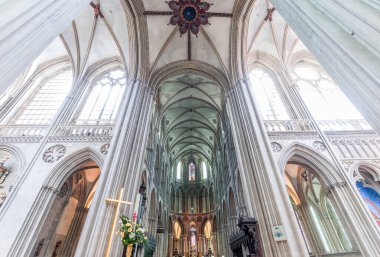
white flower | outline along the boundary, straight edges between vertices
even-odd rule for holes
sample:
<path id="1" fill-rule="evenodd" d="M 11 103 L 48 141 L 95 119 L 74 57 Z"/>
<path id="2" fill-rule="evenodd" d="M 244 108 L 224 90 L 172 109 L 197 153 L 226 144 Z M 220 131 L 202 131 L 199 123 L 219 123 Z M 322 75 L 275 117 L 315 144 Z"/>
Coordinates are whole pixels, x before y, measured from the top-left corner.
<path id="1" fill-rule="evenodd" d="M 135 233 L 130 233 L 129 236 L 129 238 L 133 239 L 135 237 Z"/>
<path id="2" fill-rule="evenodd" d="M 140 228 L 140 230 L 143 234 L 145 231 L 145 229 L 144 228 Z"/>

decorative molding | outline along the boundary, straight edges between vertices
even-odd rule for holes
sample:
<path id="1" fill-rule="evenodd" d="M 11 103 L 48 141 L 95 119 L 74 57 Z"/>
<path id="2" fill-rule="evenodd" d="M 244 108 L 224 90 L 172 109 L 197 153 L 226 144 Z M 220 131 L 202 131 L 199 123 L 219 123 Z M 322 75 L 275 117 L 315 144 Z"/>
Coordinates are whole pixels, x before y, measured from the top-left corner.
<path id="1" fill-rule="evenodd" d="M 84 137 L 86 136 L 80 137 L 61 137 L 51 136 L 53 137 L 49 137 L 48 142 L 54 143 L 73 142 L 110 142 L 112 138 L 112 136 L 100 137 Z"/>
<path id="2" fill-rule="evenodd" d="M 352 165 L 356 162 L 352 160 L 344 160 L 346 161 L 341 161 L 343 167 L 348 171 L 351 166 Z"/>
<path id="3" fill-rule="evenodd" d="M 45 185 L 41 187 L 43 188 L 41 189 L 45 190 L 50 191 L 55 194 L 58 194 L 62 191 L 60 189 L 50 186 Z"/>
<path id="4" fill-rule="evenodd" d="M 40 143 L 43 138 L 42 136 L 36 137 L 23 137 L 19 136 L 21 137 L 0 137 L 0 142 L 3 143 Z"/>
<path id="5" fill-rule="evenodd" d="M 109 143 L 102 145 L 100 149 L 101 153 L 105 155 L 108 153 L 110 145 L 110 143 Z"/>
<path id="6" fill-rule="evenodd" d="M 171 16 L 169 24 L 179 27 L 179 31 L 181 35 L 186 33 L 189 31 L 195 35 L 197 35 L 201 26 L 201 25 L 205 25 L 209 24 L 207 12 L 210 8 L 211 4 L 205 1 L 201 2 L 202 1 L 191 1 L 187 0 L 179 1 L 180 2 L 173 0 L 166 3 L 172 11 L 172 16 Z"/>
<path id="7" fill-rule="evenodd" d="M 270 140 L 274 141 L 281 140 L 320 140 L 320 139 L 317 132 L 268 132 L 268 137 L 269 135 Z"/>
<path id="8" fill-rule="evenodd" d="M 328 186 L 328 188 L 329 190 L 334 189 L 338 187 L 342 187 L 347 185 L 347 183 L 345 182 L 337 182 L 335 183 L 334 183 Z"/>
<path id="9" fill-rule="evenodd" d="M 272 150 L 275 152 L 279 152 L 283 149 L 282 148 L 281 144 L 280 144 L 276 142 L 272 142 L 271 145 Z"/>
<path id="10" fill-rule="evenodd" d="M 320 141 L 314 141 L 313 143 L 313 147 L 314 147 L 319 151 L 325 151 L 326 149 L 326 147 L 324 143 Z"/>
<path id="11" fill-rule="evenodd" d="M 58 144 L 53 146 L 52 146 L 45 150 L 45 151 L 42 158 L 43 158 L 44 161 L 48 163 L 53 163 L 59 160 L 64 156 L 66 152 L 66 148 L 64 145 Z"/>

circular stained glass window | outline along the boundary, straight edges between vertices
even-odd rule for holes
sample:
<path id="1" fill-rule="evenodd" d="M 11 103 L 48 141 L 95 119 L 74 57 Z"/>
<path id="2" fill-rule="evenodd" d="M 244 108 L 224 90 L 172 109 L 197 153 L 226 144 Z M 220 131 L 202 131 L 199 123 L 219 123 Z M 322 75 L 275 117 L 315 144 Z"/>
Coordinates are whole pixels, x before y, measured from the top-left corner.
<path id="1" fill-rule="evenodd" d="M 186 21 L 191 21 L 195 18 L 197 13 L 196 12 L 195 8 L 190 6 L 189 6 L 185 8 L 184 8 L 182 13 L 183 17 Z"/>

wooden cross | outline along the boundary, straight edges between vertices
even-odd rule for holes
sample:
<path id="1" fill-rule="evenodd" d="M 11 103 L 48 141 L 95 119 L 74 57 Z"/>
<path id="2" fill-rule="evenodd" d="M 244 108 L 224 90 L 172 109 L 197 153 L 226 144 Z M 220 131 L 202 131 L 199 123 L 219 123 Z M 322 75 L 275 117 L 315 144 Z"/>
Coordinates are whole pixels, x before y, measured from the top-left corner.
<path id="1" fill-rule="evenodd" d="M 122 196 L 124 192 L 124 188 L 121 188 L 119 192 L 118 197 L 117 199 L 109 199 L 111 198 L 106 199 L 106 203 L 111 203 L 109 204 L 116 203 L 116 209 L 112 226 L 111 236 L 109 240 L 105 257 L 109 257 L 109 255 L 112 243 L 115 233 L 115 227 L 117 222 L 120 205 L 123 204 L 130 205 L 134 203 L 130 202 L 122 201 Z"/>

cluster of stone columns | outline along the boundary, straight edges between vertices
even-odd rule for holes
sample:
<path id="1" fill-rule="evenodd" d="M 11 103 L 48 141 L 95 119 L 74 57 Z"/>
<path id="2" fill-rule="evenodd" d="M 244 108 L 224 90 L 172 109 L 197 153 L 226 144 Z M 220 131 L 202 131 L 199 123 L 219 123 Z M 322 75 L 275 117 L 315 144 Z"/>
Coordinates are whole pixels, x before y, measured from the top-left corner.
<path id="1" fill-rule="evenodd" d="M 308 0 L 304 1 L 286 0 L 271 0 L 277 10 L 326 70 L 343 91 L 350 99 L 375 130 L 380 134 L 380 110 L 378 106 L 380 99 L 380 75 L 378 71 L 380 64 L 380 51 L 378 45 L 380 38 L 380 26 L 378 21 L 380 14 L 380 4 L 374 1 L 338 0 L 331 1 L 327 0 L 320 1 Z"/>
<path id="2" fill-rule="evenodd" d="M 133 202 L 138 194 L 139 180 L 141 167 L 145 151 L 147 139 L 149 124 L 151 116 L 150 112 L 153 104 L 153 95 L 150 89 L 140 81 L 136 81 L 127 87 L 120 109 L 118 123 L 117 136 L 113 138 L 113 147 L 108 154 L 109 158 L 105 162 L 103 169 L 107 172 L 107 176 L 102 176 L 99 182 L 98 191 L 94 198 L 92 206 L 88 216 L 88 220 L 84 227 L 77 251 L 75 256 L 104 256 L 110 238 L 112 229 L 112 221 L 115 213 L 115 207 L 111 205 L 105 205 L 105 199 L 110 197 L 115 198 L 120 188 L 126 188 L 123 198 Z M 111 246 L 110 256 L 121 256 L 122 248 L 119 240 L 114 240 Z M 129 206 L 122 208 L 122 212 L 131 217 L 133 208 Z"/>
<path id="3" fill-rule="evenodd" d="M 311 1 L 271 0 L 277 9 L 343 90 L 352 100 L 378 133 L 380 132 L 380 110 L 378 106 L 380 99 L 380 75 L 378 71 L 380 60 L 377 45 L 379 37 L 379 24 L 375 22 L 379 16 L 378 6 L 367 1 L 342 0 L 330 1 Z M 281 179 L 281 172 L 271 156 L 266 133 L 246 81 L 238 81 L 228 97 L 226 104 L 231 122 L 239 164 L 242 174 L 246 203 L 249 214 L 259 220 L 264 252 L 266 256 L 299 257 L 309 256 Z M 106 175 L 99 181 L 98 190 L 82 234 L 76 256 L 104 256 L 110 236 L 111 222 L 116 208 L 105 204 L 105 199 L 110 197 L 115 198 L 120 188 L 126 188 L 123 199 L 134 200 L 138 192 L 139 171 L 142 163 L 153 97 L 152 93 L 142 81 L 135 81 L 128 85 L 121 108 L 116 131 L 103 171 Z M 1 7 L 6 11 L 2 17 L 0 39 L 0 83 L 2 92 L 18 77 L 47 46 L 61 32 L 76 18 L 88 3 L 76 0 L 12 1 L 8 0 L 1 3 Z M 354 237 L 364 256 L 380 256 L 378 245 L 380 238 L 378 230 L 353 188 L 348 183 L 331 188 L 336 202 L 347 203 L 340 207 L 352 222 L 358 234 Z M 283 225 L 289 240 L 285 242 L 274 242 L 271 230 L 274 225 Z M 111 256 L 121 255 L 120 243 L 113 241 Z M 8 256 L 25 256 L 26 252 L 20 248 Z M 133 209 L 127 206 L 122 212 L 131 215 Z M 182 236 L 184 248 L 187 248 L 187 236 Z M 53 194 L 50 189 L 46 189 L 38 194 Z M 227 242 L 229 230 L 223 236 Z M 8 253 L 10 248 L 0 248 Z M 228 249 L 219 249 L 222 253 Z"/>
<path id="4" fill-rule="evenodd" d="M 71 0 L 21 0 L 16 2 L 11 0 L 5 0 L 0 2 L 0 7 L 3 11 L 0 20 L 0 94 L 4 92 L 16 79 L 46 48 L 54 39 L 70 25 L 72 21 L 82 13 L 91 1 Z"/>
<path id="5" fill-rule="evenodd" d="M 213 192 L 208 190 L 206 194 L 196 195 L 198 194 L 184 196 L 183 192 L 179 190 L 178 189 L 175 193 L 174 198 L 174 207 L 173 211 L 181 213 L 184 212 L 190 212 L 191 208 L 193 208 L 194 212 L 196 213 L 200 213 L 211 212 L 210 195 Z"/>

